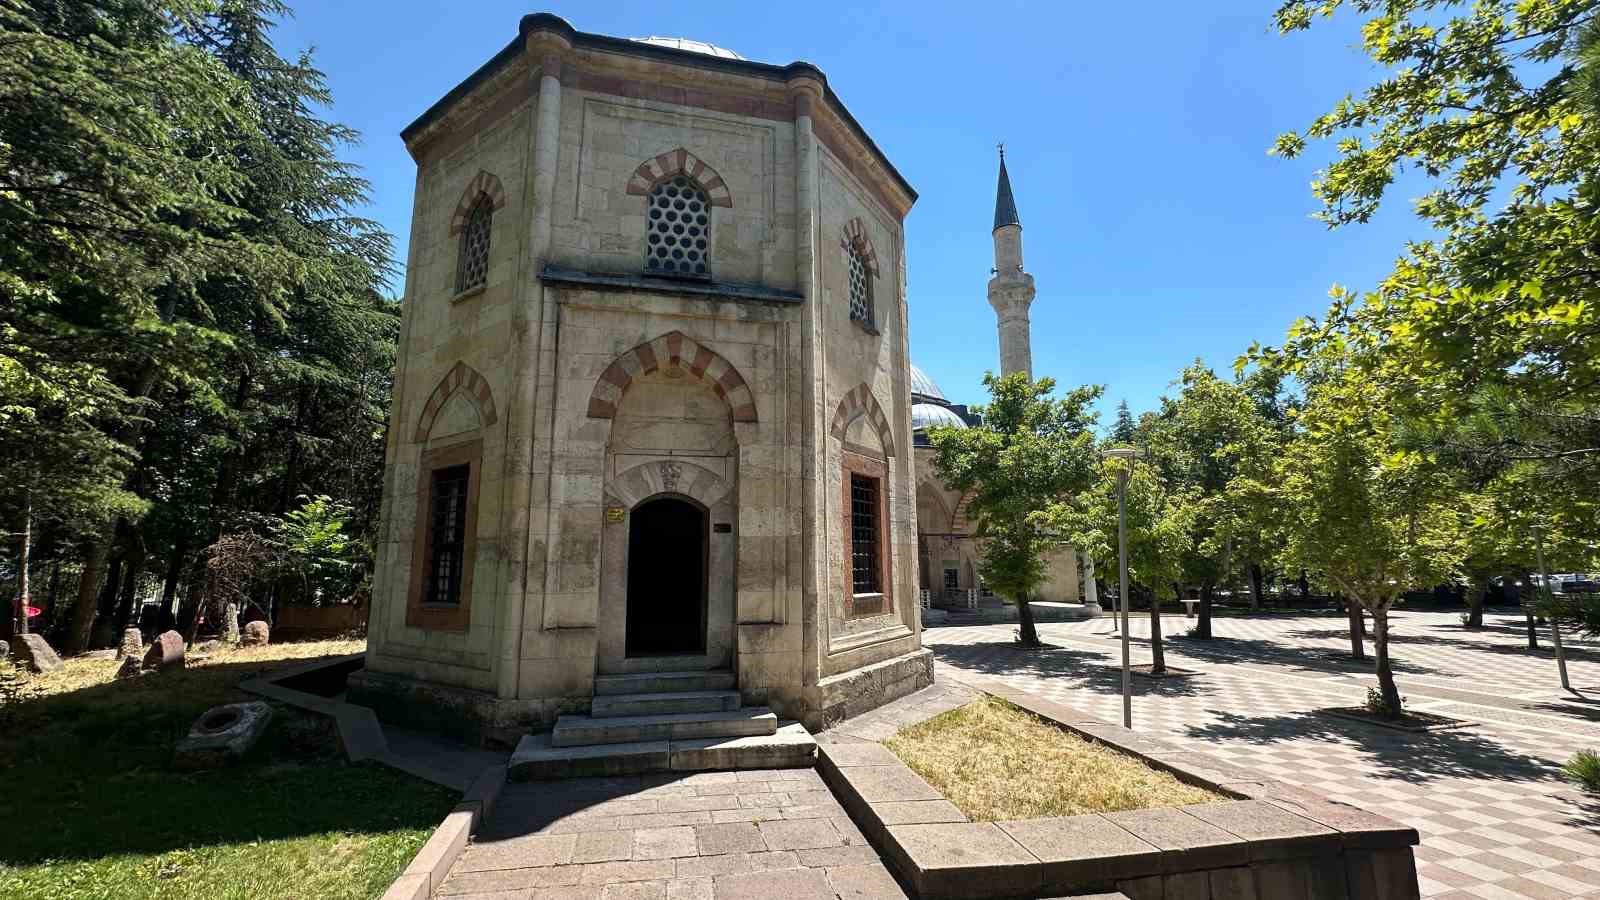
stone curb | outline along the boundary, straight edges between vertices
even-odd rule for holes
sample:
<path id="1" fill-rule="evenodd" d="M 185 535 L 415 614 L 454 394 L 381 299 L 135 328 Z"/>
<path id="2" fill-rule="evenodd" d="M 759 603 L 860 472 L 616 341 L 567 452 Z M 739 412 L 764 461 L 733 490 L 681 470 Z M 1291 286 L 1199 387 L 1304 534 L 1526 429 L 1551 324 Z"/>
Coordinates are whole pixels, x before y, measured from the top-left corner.
<path id="1" fill-rule="evenodd" d="M 492 765 L 485 768 L 472 782 L 457 805 L 448 813 L 402 873 L 382 896 L 382 900 L 427 900 L 438 890 L 481 823 L 487 818 L 506 782 L 506 766 Z"/>
<path id="2" fill-rule="evenodd" d="M 1415 830 L 1347 805 L 1334 803 L 1296 786 L 1257 779 L 1174 744 L 1150 739 L 1069 708 L 994 683 L 978 682 L 970 687 L 1008 700 L 1079 735 L 1121 750 L 1188 781 L 1236 799 L 1187 807 L 1007 822 L 972 822 L 881 744 L 818 739 L 818 770 L 868 840 L 922 898 L 1008 898 L 1119 890 L 1134 900 L 1189 898 L 1196 900 L 1416 900 L 1419 894 L 1411 847 L 1419 841 Z"/>

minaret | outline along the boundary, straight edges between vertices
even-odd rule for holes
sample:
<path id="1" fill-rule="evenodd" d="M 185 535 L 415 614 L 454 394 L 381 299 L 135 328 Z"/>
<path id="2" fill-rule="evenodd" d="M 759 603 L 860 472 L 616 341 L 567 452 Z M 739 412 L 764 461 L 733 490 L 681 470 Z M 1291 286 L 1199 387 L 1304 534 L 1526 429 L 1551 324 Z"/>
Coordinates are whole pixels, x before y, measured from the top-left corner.
<path id="1" fill-rule="evenodd" d="M 1029 308 L 1035 296 L 1033 277 L 1023 271 L 1022 231 L 1004 159 L 1004 150 L 1001 144 L 999 173 L 993 231 L 994 253 L 994 277 L 988 282 L 988 299 L 997 314 L 1000 350 L 1001 374 L 1006 375 L 1019 371 L 1031 374 L 1031 361 Z"/>

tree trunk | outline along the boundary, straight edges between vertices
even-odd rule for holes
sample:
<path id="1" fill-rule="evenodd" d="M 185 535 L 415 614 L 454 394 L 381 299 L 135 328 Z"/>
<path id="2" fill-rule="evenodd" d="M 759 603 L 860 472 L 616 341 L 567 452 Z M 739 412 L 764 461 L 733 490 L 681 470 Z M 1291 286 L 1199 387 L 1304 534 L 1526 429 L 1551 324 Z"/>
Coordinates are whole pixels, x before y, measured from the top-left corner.
<path id="1" fill-rule="evenodd" d="M 31 491 L 24 490 L 23 518 L 19 554 L 19 583 L 15 606 L 14 628 L 17 633 L 26 634 L 29 630 L 27 607 L 31 605 L 29 573 L 32 541 L 31 525 L 32 521 Z"/>
<path id="2" fill-rule="evenodd" d="M 143 568 L 144 552 L 142 549 L 132 554 L 127 562 L 120 596 L 117 603 L 115 635 L 120 635 L 125 631 L 132 616 L 136 598 L 138 583 L 138 577 Z"/>
<path id="3" fill-rule="evenodd" d="M 73 655 L 83 652 L 87 647 L 97 611 L 100 585 L 109 552 L 108 542 L 98 537 L 91 537 L 90 542 L 84 552 L 84 557 L 73 614 L 63 644 L 66 655 Z"/>
<path id="4" fill-rule="evenodd" d="M 176 597 L 184 566 L 187 549 L 187 538 L 180 538 L 174 547 L 169 559 L 162 592 L 162 608 L 169 612 L 173 611 L 173 604 Z"/>
<path id="5" fill-rule="evenodd" d="M 1469 612 L 1466 626 L 1472 628 L 1482 628 L 1484 608 L 1489 587 L 1488 580 L 1482 577 L 1474 577 L 1467 590 L 1466 599 Z"/>
<path id="6" fill-rule="evenodd" d="M 1537 635 L 1535 613 L 1531 600 L 1538 595 L 1538 589 L 1534 588 L 1534 575 L 1525 572 L 1522 576 L 1522 583 L 1526 590 L 1519 591 L 1519 602 L 1525 615 L 1528 644 L 1528 649 L 1539 650 Z"/>
<path id="7" fill-rule="evenodd" d="M 1251 610 L 1257 610 L 1261 609 L 1263 594 L 1263 572 L 1261 566 L 1256 563 L 1251 563 L 1248 568 L 1251 597 Z"/>
<path id="8" fill-rule="evenodd" d="M 1351 643 L 1351 656 L 1356 659 L 1365 659 L 1363 639 L 1364 625 L 1360 606 L 1352 600 L 1346 599 L 1345 604 L 1349 621 L 1349 628 Z"/>
<path id="9" fill-rule="evenodd" d="M 1023 594 L 1017 600 L 1019 623 L 1018 643 L 1028 647 L 1037 647 L 1041 645 L 1038 636 L 1027 594 Z"/>
<path id="10" fill-rule="evenodd" d="M 1150 637 L 1152 653 L 1151 674 L 1161 674 L 1165 673 L 1164 650 L 1160 618 L 1161 613 L 1159 595 L 1152 590 L 1150 606 L 1151 626 L 1151 633 Z"/>
<path id="11" fill-rule="evenodd" d="M 1396 719 L 1402 715 L 1401 701 L 1390 664 L 1388 653 L 1388 629 L 1387 610 L 1380 607 L 1372 611 L 1374 622 L 1374 638 L 1376 654 L 1376 670 L 1385 710 L 1386 717 Z"/>
<path id="12" fill-rule="evenodd" d="M 1190 636 L 1201 639 L 1212 639 L 1211 619 L 1214 590 L 1212 583 L 1206 582 L 1202 585 L 1199 606 L 1198 620 Z"/>

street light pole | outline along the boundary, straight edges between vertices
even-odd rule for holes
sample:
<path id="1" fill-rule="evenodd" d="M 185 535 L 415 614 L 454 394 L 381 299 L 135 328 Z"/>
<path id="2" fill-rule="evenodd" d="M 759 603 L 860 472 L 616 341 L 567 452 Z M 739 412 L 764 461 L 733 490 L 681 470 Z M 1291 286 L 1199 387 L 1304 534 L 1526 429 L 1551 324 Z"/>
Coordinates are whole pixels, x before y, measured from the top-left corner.
<path id="1" fill-rule="evenodd" d="M 1123 727 L 1131 729 L 1131 674 L 1128 612 L 1129 601 L 1126 529 L 1125 498 L 1128 475 L 1127 467 L 1118 471 L 1118 530 L 1119 552 L 1119 589 L 1122 665 Z"/>
<path id="2" fill-rule="evenodd" d="M 1117 475 L 1120 629 L 1121 633 L 1122 671 L 1123 726 L 1131 729 L 1131 672 L 1129 626 L 1129 585 L 1127 555 L 1126 516 L 1125 499 L 1128 480 L 1133 463 L 1143 455 L 1137 448 L 1124 446 L 1107 448 L 1101 452 L 1104 458 L 1121 460 L 1126 464 L 1119 467 Z"/>
<path id="3" fill-rule="evenodd" d="M 1560 680 L 1563 689 L 1571 693 L 1571 688 L 1562 643 L 1558 612 L 1554 607 L 1549 573 L 1546 567 L 1544 553 L 1543 527 L 1535 524 L 1537 558 L 1541 575 L 1543 595 L 1552 602 L 1548 603 L 1553 638 L 1555 646 Z"/>

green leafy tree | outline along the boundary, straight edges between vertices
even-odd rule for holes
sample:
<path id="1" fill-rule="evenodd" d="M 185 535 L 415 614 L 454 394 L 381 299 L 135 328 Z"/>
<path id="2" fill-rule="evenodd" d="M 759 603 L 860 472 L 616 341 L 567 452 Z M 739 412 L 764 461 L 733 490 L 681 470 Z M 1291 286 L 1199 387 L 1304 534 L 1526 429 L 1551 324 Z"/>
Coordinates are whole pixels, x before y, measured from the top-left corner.
<path id="1" fill-rule="evenodd" d="M 303 597 L 318 605 L 344 600 L 356 589 L 355 581 L 363 568 L 357 560 L 362 549 L 348 531 L 352 514 L 350 506 L 324 495 L 303 498 L 300 505 L 280 519 L 277 526 L 277 538 L 281 542 L 287 567 L 297 577 Z"/>
<path id="2" fill-rule="evenodd" d="M 1366 296 L 1339 288 L 1325 317 L 1296 323 L 1283 349 L 1303 359 L 1338 346 L 1389 390 L 1409 430 L 1432 437 L 1482 484 L 1493 476 L 1480 470 L 1539 463 L 1546 497 L 1600 498 L 1600 413 L 1593 388 L 1600 380 L 1600 257 L 1596 255 L 1600 182 L 1600 5 L 1592 0 L 1480 0 L 1471 4 L 1434 0 L 1288 0 L 1277 9 L 1277 25 L 1284 33 L 1306 29 L 1344 9 L 1362 17 L 1361 46 L 1385 73 L 1375 84 L 1340 101 L 1301 132 L 1282 135 L 1273 150 L 1289 158 L 1305 152 L 1309 141 L 1333 141 L 1337 155 L 1313 185 L 1330 228 L 1369 220 L 1404 172 L 1426 180 L 1427 191 L 1414 205 L 1432 237 L 1409 245 L 1389 276 Z"/>
<path id="3" fill-rule="evenodd" d="M 1462 560 L 1462 513 L 1452 475 L 1425 454 L 1404 447 L 1396 434 L 1396 418 L 1385 405 L 1383 389 L 1354 368 L 1310 386 L 1305 407 L 1298 415 L 1298 431 L 1277 460 L 1273 479 L 1286 541 L 1282 554 L 1286 565 L 1314 571 L 1373 617 L 1376 669 L 1385 713 L 1400 716 L 1401 702 L 1390 665 L 1388 613 L 1407 586 L 1436 584 L 1455 575 Z"/>
<path id="4" fill-rule="evenodd" d="M 939 475 L 952 489 L 970 493 L 969 510 L 981 548 L 979 571 L 986 585 L 1018 606 L 1021 644 L 1040 645 L 1029 602 L 1046 577 L 1045 556 L 1060 547 L 1065 535 L 1053 526 L 1050 508 L 1087 489 L 1096 470 L 1093 403 L 1101 394 L 1099 386 L 1078 387 L 1056 399 L 1053 379 L 1030 380 L 1025 372 L 996 378 L 991 372 L 983 379 L 992 401 L 981 409 L 982 424 L 968 429 L 933 428 L 929 434 Z"/>
<path id="5" fill-rule="evenodd" d="M 1162 599 L 1179 600 L 1185 559 L 1193 552 L 1196 502 L 1193 489 L 1170 483 L 1154 465 L 1118 459 L 1103 459 L 1092 488 L 1071 503 L 1059 504 L 1048 513 L 1052 527 L 1072 536 L 1073 545 L 1096 561 L 1097 567 L 1109 572 L 1118 572 L 1118 478 L 1126 474 L 1125 507 L 1129 583 L 1143 586 L 1151 594 L 1150 617 L 1153 675 L 1165 672 L 1164 645 L 1160 619 Z"/>
<path id="6" fill-rule="evenodd" d="M 1243 487 L 1264 477 L 1278 443 L 1278 434 L 1264 417 L 1257 402 L 1239 382 L 1225 381 L 1198 361 L 1184 370 L 1176 397 L 1163 398 L 1160 410 L 1151 419 L 1144 437 L 1153 462 L 1166 482 L 1175 486 L 1188 497 L 1193 534 L 1182 560 L 1181 582 L 1200 587 L 1200 614 L 1192 636 L 1208 640 L 1212 635 L 1211 616 L 1216 586 L 1229 578 L 1240 559 L 1259 563 L 1260 556 L 1246 557 L 1240 551 L 1259 552 L 1261 542 L 1251 504 L 1252 495 Z"/>

